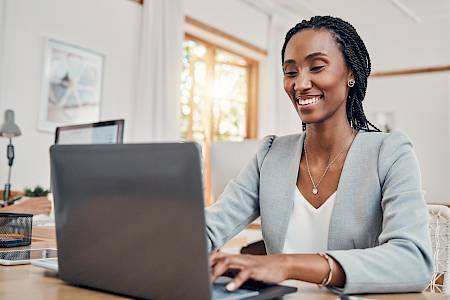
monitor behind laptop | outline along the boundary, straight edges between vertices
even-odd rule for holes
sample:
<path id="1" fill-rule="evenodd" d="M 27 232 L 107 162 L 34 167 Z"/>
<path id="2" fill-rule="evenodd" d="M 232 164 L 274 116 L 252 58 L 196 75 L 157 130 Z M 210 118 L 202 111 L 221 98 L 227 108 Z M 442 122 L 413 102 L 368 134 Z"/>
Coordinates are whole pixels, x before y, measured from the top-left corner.
<path id="1" fill-rule="evenodd" d="M 120 119 L 118 120 L 113 120 L 91 123 L 56 127 L 55 134 L 55 144 L 108 144 L 123 143 L 124 119 Z"/>

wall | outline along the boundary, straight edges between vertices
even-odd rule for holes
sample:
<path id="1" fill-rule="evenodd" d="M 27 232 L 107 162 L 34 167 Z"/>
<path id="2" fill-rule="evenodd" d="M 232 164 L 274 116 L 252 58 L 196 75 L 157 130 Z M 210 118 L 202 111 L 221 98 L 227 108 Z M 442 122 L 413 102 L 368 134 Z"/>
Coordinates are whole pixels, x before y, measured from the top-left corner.
<path id="1" fill-rule="evenodd" d="M 261 12 L 256 10 L 239 0 L 229 0 L 225 1 L 213 0 L 183 0 L 184 7 L 186 15 L 194 18 L 202 22 L 214 27 L 248 42 L 263 49 L 266 49 L 267 43 L 268 17 Z"/>
<path id="2" fill-rule="evenodd" d="M 362 37 L 365 42 L 371 56 L 373 65 L 373 71 L 393 70 L 416 67 L 425 67 L 445 65 L 450 65 L 450 38 L 447 37 L 447 29 L 450 22 L 446 19 L 444 20 L 428 21 L 423 23 L 407 22 L 392 24 L 381 22 L 375 26 L 364 26 L 362 29 Z"/>
<path id="3" fill-rule="evenodd" d="M 42 82 L 45 36 L 64 41 L 105 54 L 105 62 L 101 111 L 101 119 L 126 118 L 125 137 L 129 136 L 133 109 L 134 89 L 136 70 L 141 8 L 136 2 L 121 0 L 41 0 L 37 1 L 21 0 L 6 0 L 6 16 L 4 32 L 3 75 L 3 88 L 0 92 L 0 112 L 7 108 L 15 110 L 17 123 L 21 128 L 23 135 L 15 139 L 16 155 L 13 170 L 13 189 L 40 184 L 49 187 L 49 161 L 48 148 L 53 142 L 54 134 L 37 131 L 38 115 Z M 7 143 L 6 139 L 0 139 L 0 186 L 6 181 L 7 167 L 5 150 Z"/>
<path id="4" fill-rule="evenodd" d="M 369 79 L 367 95 L 364 104 L 365 110 L 368 117 L 375 112 L 394 112 L 394 129 L 403 131 L 412 139 L 419 161 L 422 173 L 423 185 L 426 192 L 426 199 L 428 203 L 450 203 L 450 189 L 449 185 L 450 171 L 450 73 L 448 72 L 376 78 Z"/>

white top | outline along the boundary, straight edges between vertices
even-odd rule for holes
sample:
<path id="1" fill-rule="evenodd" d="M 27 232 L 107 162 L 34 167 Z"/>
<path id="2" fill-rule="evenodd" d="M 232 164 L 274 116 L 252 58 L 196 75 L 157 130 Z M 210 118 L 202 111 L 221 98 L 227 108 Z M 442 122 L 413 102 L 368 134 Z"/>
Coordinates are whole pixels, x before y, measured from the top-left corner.
<path id="1" fill-rule="evenodd" d="M 328 250 L 328 240 L 329 226 L 336 196 L 336 192 L 334 193 L 317 209 L 310 204 L 296 186 L 296 189 L 293 209 L 287 230 L 283 253 L 316 253 Z"/>

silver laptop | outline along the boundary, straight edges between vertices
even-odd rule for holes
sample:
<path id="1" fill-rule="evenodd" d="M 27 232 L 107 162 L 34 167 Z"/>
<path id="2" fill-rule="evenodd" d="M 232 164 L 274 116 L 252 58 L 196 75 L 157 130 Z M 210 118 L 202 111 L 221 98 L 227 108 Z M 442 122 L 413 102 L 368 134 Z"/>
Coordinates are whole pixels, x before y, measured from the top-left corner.
<path id="1" fill-rule="evenodd" d="M 161 143 L 154 144 L 68 145 L 55 145 L 50 148 L 52 181 L 52 188 L 54 196 L 58 255 L 58 270 L 60 278 L 73 284 L 107 291 L 138 298 L 165 299 L 267 299 L 295 291 L 295 288 L 251 282 L 236 293 L 227 292 L 224 287 L 228 280 L 223 278 L 213 287 L 210 283 L 204 212 L 200 152 L 197 145 L 192 143 Z"/>

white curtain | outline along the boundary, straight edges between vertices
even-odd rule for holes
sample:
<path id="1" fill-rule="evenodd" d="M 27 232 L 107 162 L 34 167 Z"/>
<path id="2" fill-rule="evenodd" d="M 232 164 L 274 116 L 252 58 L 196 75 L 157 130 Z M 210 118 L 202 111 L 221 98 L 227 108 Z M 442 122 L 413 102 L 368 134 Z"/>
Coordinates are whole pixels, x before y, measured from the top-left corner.
<path id="1" fill-rule="evenodd" d="M 284 90 L 283 81 L 283 75 L 281 57 L 281 52 L 285 37 L 288 30 L 295 25 L 296 20 L 290 18 L 278 16 L 277 14 L 271 14 L 268 32 L 268 56 L 262 67 L 261 76 L 261 85 L 263 90 L 261 91 L 260 108 L 259 136 L 264 136 L 270 134 L 276 134 L 280 135 L 292 133 L 297 133 L 301 131 L 301 122 L 294 108 Z"/>
<path id="2" fill-rule="evenodd" d="M 133 129 L 134 142 L 163 141 L 179 139 L 179 105 L 182 47 L 184 19 L 182 0 L 145 0 L 143 6 L 142 24 L 138 66 L 138 74 Z"/>

